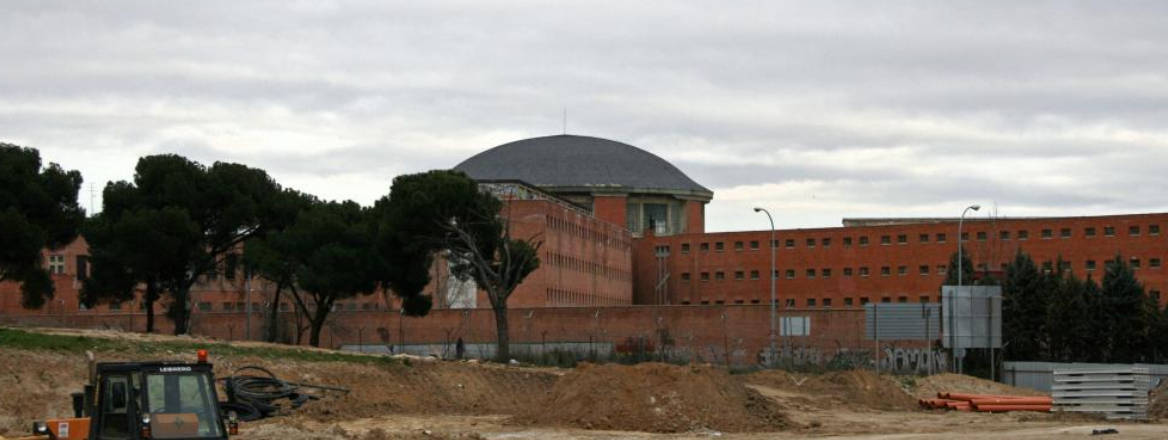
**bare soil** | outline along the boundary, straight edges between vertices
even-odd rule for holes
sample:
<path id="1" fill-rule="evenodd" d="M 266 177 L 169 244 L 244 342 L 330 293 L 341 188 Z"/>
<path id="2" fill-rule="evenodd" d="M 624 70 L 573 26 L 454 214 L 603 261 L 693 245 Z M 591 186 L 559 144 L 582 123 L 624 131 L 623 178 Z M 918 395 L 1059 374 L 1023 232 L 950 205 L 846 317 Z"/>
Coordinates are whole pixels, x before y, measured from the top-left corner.
<path id="1" fill-rule="evenodd" d="M 226 375 L 243 365 L 260 365 L 286 380 L 351 388 L 350 394 L 332 394 L 276 418 L 244 424 L 240 439 L 306 440 L 311 439 L 599 439 L 603 438 L 678 439 L 721 437 L 737 439 L 828 437 L 863 439 L 928 438 L 981 439 L 1054 439 L 1090 435 L 1092 429 L 1117 428 L 1121 438 L 1168 438 L 1168 425 L 1153 423 L 1119 423 L 1055 414 L 1027 413 L 988 414 L 918 410 L 916 398 L 934 396 L 939 391 L 1033 395 L 1042 394 L 961 375 L 943 374 L 925 378 L 874 374 L 868 370 L 810 374 L 767 371 L 736 375 L 708 365 L 680 366 L 648 363 L 633 366 L 585 364 L 575 369 L 524 367 L 411 358 L 395 362 L 300 361 L 271 357 L 211 355 L 218 375 Z M 0 348 L 0 438 L 23 435 L 34 420 L 71 415 L 69 394 L 80 389 L 85 376 L 83 355 L 71 352 Z M 194 353 L 140 353 L 132 351 L 96 353 L 101 360 L 194 359 Z M 126 339 L 143 344 L 174 339 L 166 336 L 63 330 L 62 334 Z M 1153 400 L 1152 413 L 1162 416 L 1168 413 L 1168 398 L 1161 388 Z"/>

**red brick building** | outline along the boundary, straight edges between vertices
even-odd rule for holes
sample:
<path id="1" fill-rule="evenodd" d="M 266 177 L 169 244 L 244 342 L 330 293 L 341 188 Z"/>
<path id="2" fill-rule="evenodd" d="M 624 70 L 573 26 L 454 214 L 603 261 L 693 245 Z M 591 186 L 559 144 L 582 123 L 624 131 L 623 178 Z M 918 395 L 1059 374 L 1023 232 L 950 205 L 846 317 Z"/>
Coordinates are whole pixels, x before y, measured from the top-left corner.
<path id="1" fill-rule="evenodd" d="M 640 329 L 667 322 L 691 329 L 689 339 L 700 342 L 706 336 L 692 329 L 719 329 L 722 335 L 738 332 L 740 345 L 752 351 L 766 335 L 770 267 L 770 230 L 705 233 L 704 207 L 714 195 L 663 159 L 630 145 L 597 138 L 565 135 L 529 139 L 505 144 L 472 157 L 455 167 L 480 181 L 482 187 L 504 200 L 513 236 L 541 239 L 541 267 L 522 284 L 509 302 L 526 319 L 540 319 L 559 324 L 527 324 L 544 338 L 585 339 L 616 337 L 597 328 L 601 320 L 613 328 Z M 856 309 L 866 302 L 935 302 L 958 241 L 956 218 L 923 219 L 844 219 L 842 227 L 776 230 L 776 290 L 782 312 L 818 313 L 826 319 L 859 314 L 826 312 Z M 1083 217 L 966 219 L 962 240 L 977 272 L 1000 272 L 1019 248 L 1051 271 L 1060 256 L 1075 274 L 1099 279 L 1108 260 L 1120 255 L 1135 267 L 1137 276 L 1160 302 L 1168 284 L 1163 265 L 1168 255 L 1168 213 Z M 108 316 L 139 313 L 141 304 L 104 304 L 87 311 L 78 305 L 79 278 L 85 276 L 86 244 L 82 238 L 62 249 L 44 252 L 57 287 L 56 297 L 40 310 L 21 309 L 18 285 L 0 283 L 0 315 L 9 317 Z M 254 311 L 267 305 L 271 287 L 259 280 L 245 281 L 230 258 L 225 258 L 218 274 L 208 275 L 193 291 L 195 322 L 241 321 L 249 301 Z M 460 310 L 490 307 L 482 292 L 452 278 L 443 265 L 436 263 L 428 292 L 435 296 L 436 315 L 456 330 Z M 378 312 L 396 309 L 388 295 L 372 295 L 338 303 L 337 320 L 362 319 L 379 323 Z M 825 345 L 839 344 L 843 336 L 818 334 L 825 329 L 851 328 L 837 319 L 828 327 L 815 326 L 812 335 Z M 742 312 L 753 323 L 749 329 L 728 329 L 727 317 Z M 568 322 L 587 322 L 593 318 L 589 328 L 572 328 Z M 638 322 L 618 323 L 622 315 Z M 280 310 L 291 311 L 291 304 L 280 304 Z M 410 325 L 425 327 L 425 318 Z M 160 321 L 165 305 L 157 304 Z M 438 335 L 419 329 L 414 334 Z M 580 306 L 593 310 L 582 316 Z M 698 320 L 684 323 L 683 315 Z M 863 338 L 848 334 L 849 341 Z"/>

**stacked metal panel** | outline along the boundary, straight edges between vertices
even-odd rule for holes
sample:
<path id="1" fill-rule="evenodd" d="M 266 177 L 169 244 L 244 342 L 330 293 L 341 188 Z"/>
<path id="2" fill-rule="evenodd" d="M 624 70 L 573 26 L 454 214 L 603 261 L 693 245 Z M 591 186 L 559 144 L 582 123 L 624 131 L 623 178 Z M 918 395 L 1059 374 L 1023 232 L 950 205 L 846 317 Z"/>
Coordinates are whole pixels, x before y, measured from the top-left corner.
<path id="1" fill-rule="evenodd" d="M 1109 419 L 1130 419 L 1147 420 L 1148 395 L 1154 384 L 1154 379 L 1147 368 L 1131 367 L 1119 368 L 1054 370 L 1052 392 L 1054 411 L 1086 412 L 1103 414 Z"/>

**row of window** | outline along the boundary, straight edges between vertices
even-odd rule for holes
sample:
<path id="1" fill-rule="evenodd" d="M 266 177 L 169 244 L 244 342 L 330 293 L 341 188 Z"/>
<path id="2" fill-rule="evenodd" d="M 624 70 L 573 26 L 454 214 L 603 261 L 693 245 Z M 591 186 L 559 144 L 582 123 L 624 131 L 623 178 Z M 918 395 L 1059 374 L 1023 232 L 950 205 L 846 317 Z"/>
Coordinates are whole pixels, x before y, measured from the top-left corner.
<path id="1" fill-rule="evenodd" d="M 998 231 L 998 238 L 1002 240 L 1009 240 L 1013 238 L 1020 240 L 1029 240 L 1029 231 L 1023 229 L 1012 232 L 1007 230 Z M 918 235 L 918 243 L 945 243 L 947 239 L 947 233 L 939 233 L 933 234 L 923 233 Z M 809 248 L 822 247 L 826 248 L 832 246 L 832 237 L 819 238 L 804 238 L 804 247 Z M 760 247 L 760 240 L 733 241 L 734 250 L 741 251 L 748 249 L 757 251 Z M 1147 233 L 1151 236 L 1158 236 L 1160 232 L 1160 224 L 1147 225 Z M 895 244 L 909 244 L 909 234 L 899 234 L 895 236 Z M 1141 236 L 1141 225 L 1129 226 L 1128 236 Z M 1095 237 L 1099 232 L 1096 227 L 1085 227 L 1084 232 L 1084 237 Z M 1054 229 L 1045 228 L 1040 231 L 1042 239 L 1054 238 Z M 1060 228 L 1058 237 L 1065 238 L 1072 238 L 1072 228 Z M 881 235 L 880 240 L 880 245 L 891 245 L 893 241 L 893 235 Z M 1115 236 L 1115 227 L 1107 226 L 1102 229 L 1103 236 L 1111 237 Z M 791 249 L 796 247 L 797 240 L 788 238 L 783 241 L 783 247 Z M 869 236 L 858 236 L 857 241 L 859 246 L 869 246 Z M 980 231 L 975 233 L 977 240 L 984 241 L 988 239 L 989 232 L 985 231 Z M 713 251 L 725 251 L 725 242 L 713 242 Z M 853 237 L 842 237 L 842 244 L 845 248 L 853 245 Z M 703 242 L 698 244 L 700 251 L 710 251 L 710 242 Z M 689 253 L 691 249 L 691 243 L 681 243 L 681 253 Z M 969 232 L 962 232 L 962 241 L 968 241 L 970 237 Z M 779 247 L 779 240 L 773 240 L 772 247 Z"/>
<path id="2" fill-rule="evenodd" d="M 818 307 L 829 308 L 833 306 L 833 298 L 828 298 L 804 298 L 805 307 Z M 933 301 L 941 302 L 941 296 L 921 295 L 917 297 L 917 302 L 924 304 Z M 841 304 L 845 307 L 853 307 L 857 305 L 856 299 L 852 297 L 844 297 Z M 788 308 L 792 308 L 796 307 L 796 299 L 792 298 L 786 298 L 781 305 Z M 700 305 L 707 305 L 711 304 L 721 305 L 726 304 L 726 300 L 701 300 Z M 1151 290 L 1148 295 L 1158 303 L 1161 298 L 1161 292 L 1158 290 Z M 907 303 L 910 301 L 909 296 L 905 295 L 895 296 L 895 303 Z M 869 297 L 858 297 L 858 305 L 861 306 L 871 303 Z M 893 296 L 883 296 L 879 299 L 881 303 L 890 303 L 894 302 Z M 742 299 L 735 299 L 731 303 L 740 305 L 748 302 Z M 759 304 L 762 302 L 758 299 L 750 299 L 749 304 Z M 691 301 L 682 301 L 681 305 L 691 305 Z"/>
<path id="3" fill-rule="evenodd" d="M 545 294 L 547 303 L 553 305 L 619 305 L 630 304 L 630 301 L 622 300 L 606 296 L 591 294 L 565 289 L 547 288 Z"/>
<path id="4" fill-rule="evenodd" d="M 555 231 L 562 231 L 579 238 L 595 242 L 598 244 L 621 249 L 626 249 L 630 248 L 630 241 L 614 237 L 601 231 L 583 226 L 575 222 L 565 220 L 556 216 L 547 216 L 547 222 L 548 228 Z"/>
<path id="5" fill-rule="evenodd" d="M 832 277 L 833 272 L 832 268 L 817 269 L 811 268 L 804 271 L 805 277 L 809 279 L 821 278 L 826 279 Z M 850 277 L 857 274 L 862 277 L 870 276 L 869 267 L 863 266 L 856 269 L 849 267 L 843 269 L 841 274 L 845 277 Z M 785 269 L 785 279 L 794 279 L 798 276 L 796 269 Z M 930 265 L 921 265 L 918 269 L 919 274 L 925 276 L 930 275 Z M 746 271 L 735 271 L 733 275 L 735 280 L 747 280 Z M 881 276 L 889 276 L 893 273 L 891 266 L 884 266 L 880 268 Z M 726 272 L 720 271 L 713 272 L 714 280 L 726 280 Z M 748 279 L 755 280 L 760 278 L 760 270 L 750 270 Z M 897 274 L 903 276 L 908 274 L 908 266 L 897 266 Z M 947 269 L 945 265 L 936 265 L 936 275 L 944 275 Z M 700 272 L 699 281 L 710 281 L 710 272 Z M 681 281 L 690 281 L 692 277 L 689 272 L 682 272 Z M 782 278 L 780 270 L 776 269 L 773 274 L 776 279 Z"/>
<path id="6" fill-rule="evenodd" d="M 554 252 L 549 251 L 545 253 L 546 263 L 551 266 L 561 267 L 617 280 L 631 280 L 631 272 L 613 267 Z"/>
<path id="7" fill-rule="evenodd" d="M 814 268 L 804 270 L 805 278 L 810 279 L 822 278 L 826 279 L 832 277 L 834 271 L 830 268 L 823 268 L 818 270 Z M 922 276 L 930 276 L 931 265 L 919 265 L 917 273 Z M 1162 260 L 1158 258 L 1149 258 L 1147 267 L 1158 268 L 1162 267 Z M 1139 269 L 1142 265 L 1141 259 L 1137 257 L 1131 257 L 1129 263 L 1133 269 Z M 1087 271 L 1093 271 L 1097 269 L 1097 264 L 1095 260 L 1086 260 L 1084 266 Z M 896 267 L 896 273 L 899 277 L 908 275 L 908 266 L 902 265 Z M 881 266 L 880 271 L 880 276 L 892 276 L 892 266 Z M 794 279 L 798 276 L 796 269 L 786 269 L 784 273 L 786 279 Z M 747 271 L 734 271 L 733 276 L 735 280 L 742 280 L 747 279 Z M 713 274 L 713 280 L 726 280 L 726 272 L 716 270 Z M 865 277 L 870 275 L 869 267 L 858 267 L 858 276 Z M 936 265 L 936 275 L 945 275 L 947 271 L 947 265 Z M 760 277 L 760 270 L 750 270 L 749 279 L 757 281 Z M 710 281 L 711 272 L 700 272 L 699 281 Z M 842 270 L 843 277 L 851 277 L 854 273 L 853 268 L 847 267 Z M 1053 269 L 1052 261 L 1045 261 L 1042 269 L 1049 271 Z M 681 281 L 690 281 L 692 277 L 689 272 L 682 272 Z M 989 266 L 983 263 L 975 268 L 980 271 L 987 271 Z M 1064 261 L 1060 270 L 1070 270 L 1070 262 Z M 776 279 L 781 278 L 780 271 L 776 269 L 773 274 Z M 1004 263 L 1000 266 L 1000 270 L 1005 270 L 1007 265 Z"/>

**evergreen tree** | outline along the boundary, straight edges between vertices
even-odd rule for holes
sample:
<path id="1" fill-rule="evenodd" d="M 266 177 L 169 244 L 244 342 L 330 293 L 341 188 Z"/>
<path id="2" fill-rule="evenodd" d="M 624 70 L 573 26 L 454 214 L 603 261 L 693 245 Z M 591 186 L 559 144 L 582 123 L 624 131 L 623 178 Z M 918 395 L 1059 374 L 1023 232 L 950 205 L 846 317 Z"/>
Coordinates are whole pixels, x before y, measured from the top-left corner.
<path id="1" fill-rule="evenodd" d="M 1017 360 L 1043 360 L 1049 357 L 1044 345 L 1044 338 L 1047 310 L 1045 290 L 1049 288 L 1051 284 L 1045 275 L 1040 273 L 1030 256 L 1018 250 L 1013 261 L 1008 265 L 1003 286 L 1002 323 L 1004 354 L 1006 359 Z"/>
<path id="2" fill-rule="evenodd" d="M 1111 337 L 1110 346 L 1111 351 L 1108 362 L 1129 363 L 1144 361 L 1148 358 L 1149 324 L 1151 320 L 1144 288 L 1136 279 L 1131 267 L 1117 253 L 1115 260 L 1108 262 L 1102 284 L 1103 316 L 1109 324 L 1107 334 Z"/>
<path id="3" fill-rule="evenodd" d="M 1057 362 L 1081 362 L 1095 346 L 1085 343 L 1095 338 L 1092 334 L 1092 312 L 1088 290 L 1088 283 L 1076 278 L 1072 272 L 1067 271 L 1055 275 L 1055 286 L 1047 306 L 1046 322 L 1044 339 L 1049 340 L 1049 360 Z"/>
<path id="4" fill-rule="evenodd" d="M 962 274 L 961 281 L 962 285 L 974 285 L 974 269 L 969 252 L 962 247 L 962 259 L 961 270 Z M 957 285 L 958 253 L 954 252 L 951 256 L 943 285 Z"/>

